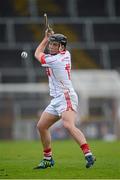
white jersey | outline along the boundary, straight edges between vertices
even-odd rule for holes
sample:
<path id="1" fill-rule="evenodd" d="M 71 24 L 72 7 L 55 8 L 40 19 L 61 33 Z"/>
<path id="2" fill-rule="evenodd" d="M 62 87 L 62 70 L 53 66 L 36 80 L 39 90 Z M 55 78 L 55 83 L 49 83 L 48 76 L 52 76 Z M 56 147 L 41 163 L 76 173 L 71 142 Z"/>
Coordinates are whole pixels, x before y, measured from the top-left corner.
<path id="1" fill-rule="evenodd" d="M 70 76 L 71 64 L 71 56 L 69 52 L 69 51 L 65 50 L 67 51 L 60 52 L 60 53 L 56 55 L 44 54 L 41 58 L 40 63 L 41 61 L 42 66 L 46 67 L 46 71 L 48 76 L 49 81 L 50 95 L 50 96 L 55 97 L 57 97 L 63 94 L 68 93 L 73 94 L 75 93 L 71 80 Z"/>

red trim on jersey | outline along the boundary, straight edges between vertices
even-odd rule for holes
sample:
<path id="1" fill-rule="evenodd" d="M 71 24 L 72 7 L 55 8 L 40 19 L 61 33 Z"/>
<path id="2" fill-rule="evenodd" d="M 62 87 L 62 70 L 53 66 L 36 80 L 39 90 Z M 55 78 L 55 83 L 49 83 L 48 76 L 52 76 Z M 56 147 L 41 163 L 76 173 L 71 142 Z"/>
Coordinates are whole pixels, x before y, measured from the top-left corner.
<path id="1" fill-rule="evenodd" d="M 51 70 L 48 66 L 46 69 L 46 72 L 47 76 L 51 76 Z"/>
<path id="2" fill-rule="evenodd" d="M 67 110 L 66 108 L 67 112 L 69 109 L 73 110 L 72 105 L 69 94 L 70 93 L 66 92 L 64 93 L 67 105 Z"/>
<path id="3" fill-rule="evenodd" d="M 46 64 L 45 55 L 44 53 L 43 55 L 42 55 L 40 60 L 41 64 Z"/>
<path id="4" fill-rule="evenodd" d="M 67 64 L 66 65 L 65 69 L 67 70 L 69 81 L 71 79 L 70 74 L 70 64 L 69 63 Z"/>
<path id="5" fill-rule="evenodd" d="M 66 52 L 66 50 L 62 50 L 64 51 L 59 51 L 60 54 L 65 54 Z"/>

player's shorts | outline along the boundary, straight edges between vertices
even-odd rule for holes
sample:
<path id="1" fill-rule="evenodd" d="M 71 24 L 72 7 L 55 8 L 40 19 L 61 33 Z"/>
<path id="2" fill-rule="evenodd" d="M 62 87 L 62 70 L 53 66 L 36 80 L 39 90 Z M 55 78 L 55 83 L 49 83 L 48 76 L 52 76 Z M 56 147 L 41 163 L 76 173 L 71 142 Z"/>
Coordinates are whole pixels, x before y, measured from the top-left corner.
<path id="1" fill-rule="evenodd" d="M 46 107 L 45 112 L 47 112 L 54 115 L 59 116 L 61 116 L 61 113 L 65 111 L 69 111 L 67 110 L 71 109 L 76 112 L 77 112 L 78 104 L 78 97 L 76 93 L 73 93 L 71 94 L 67 92 L 51 100 L 50 104 Z"/>

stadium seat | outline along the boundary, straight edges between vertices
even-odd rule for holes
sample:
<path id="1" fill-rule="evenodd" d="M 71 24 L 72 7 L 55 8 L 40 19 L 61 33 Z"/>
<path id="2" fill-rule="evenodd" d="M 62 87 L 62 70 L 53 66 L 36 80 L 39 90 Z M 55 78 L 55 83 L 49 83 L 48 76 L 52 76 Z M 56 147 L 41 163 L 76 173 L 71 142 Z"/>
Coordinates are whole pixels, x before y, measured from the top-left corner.
<path id="1" fill-rule="evenodd" d="M 1 2 L 0 0 L 0 16 L 3 17 L 11 17 L 15 16 L 13 5 L 12 1 L 11 0 L 7 0 L 7 1 L 2 0 Z"/>
<path id="2" fill-rule="evenodd" d="M 115 69 L 119 71 L 120 73 L 120 48 L 115 48 L 117 49 L 110 49 L 110 57 L 111 65 L 111 69 Z"/>
<path id="3" fill-rule="evenodd" d="M 29 42 L 34 43 L 36 40 L 36 42 L 41 40 L 42 36 L 43 38 L 43 34 L 42 30 L 43 26 L 41 25 L 42 26 L 35 24 L 31 24 L 27 23 L 29 24 L 15 24 L 15 34 L 16 42 L 19 42 L 24 43 Z"/>
<path id="4" fill-rule="evenodd" d="M 61 0 L 60 1 L 54 0 L 46 0 L 46 4 L 45 2 L 44 4 L 42 0 L 37 0 L 38 14 L 38 16 L 44 16 L 42 15 L 46 12 L 50 15 L 48 16 L 56 17 L 60 17 L 69 16 L 67 7 L 67 1 Z M 63 10 L 64 8 L 64 12 Z"/>
<path id="5" fill-rule="evenodd" d="M 115 8 L 116 16 L 118 16 L 119 18 L 120 14 L 120 1 L 119 0 L 115 0 L 114 2 L 115 4 Z"/>
<path id="6" fill-rule="evenodd" d="M 4 24 L 0 24 L 0 43 L 2 43 L 6 42 L 6 25 Z"/>
<path id="7" fill-rule="evenodd" d="M 91 1 L 85 0 L 77 0 L 77 5 L 78 15 L 81 17 L 103 17 L 108 16 L 106 12 L 106 5 L 105 7 L 106 3 L 106 0 L 97 0 L 99 1 L 95 0 L 89 0 Z"/>
<path id="8" fill-rule="evenodd" d="M 0 68 L 16 68 L 14 67 L 19 68 L 23 68 L 24 66 L 23 61 L 21 61 L 21 57 L 20 55 L 21 51 L 18 49 L 14 50 L 16 49 L 12 50 L 11 50 L 4 49 L 0 50 L 0 60 L 1 58 L 0 64 Z"/>
<path id="9" fill-rule="evenodd" d="M 72 55 L 72 60 L 73 68 L 76 69 L 102 69 L 103 67 L 101 63 L 100 56 L 100 49 L 91 49 L 85 48 L 82 48 L 78 49 L 72 49 L 71 53 Z"/>
<path id="10" fill-rule="evenodd" d="M 120 42 L 120 32 L 119 34 L 120 30 L 120 24 L 118 23 L 114 23 L 115 22 L 111 23 L 106 23 L 102 24 L 104 23 L 99 24 L 95 24 L 93 25 L 94 33 L 94 38 L 95 42 L 107 42 L 105 43 L 114 42 Z"/>

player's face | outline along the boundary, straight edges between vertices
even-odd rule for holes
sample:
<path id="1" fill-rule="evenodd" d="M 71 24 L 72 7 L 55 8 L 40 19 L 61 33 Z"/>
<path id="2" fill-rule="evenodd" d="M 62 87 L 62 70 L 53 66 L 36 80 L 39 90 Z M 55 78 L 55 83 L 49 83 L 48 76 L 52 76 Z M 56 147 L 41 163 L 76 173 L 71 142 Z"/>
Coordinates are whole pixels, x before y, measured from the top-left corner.
<path id="1" fill-rule="evenodd" d="M 59 52 L 59 46 L 60 46 L 58 42 L 52 41 L 54 42 L 50 41 L 52 42 L 49 42 L 49 50 L 50 54 L 55 55 L 53 54 L 58 54 Z"/>

